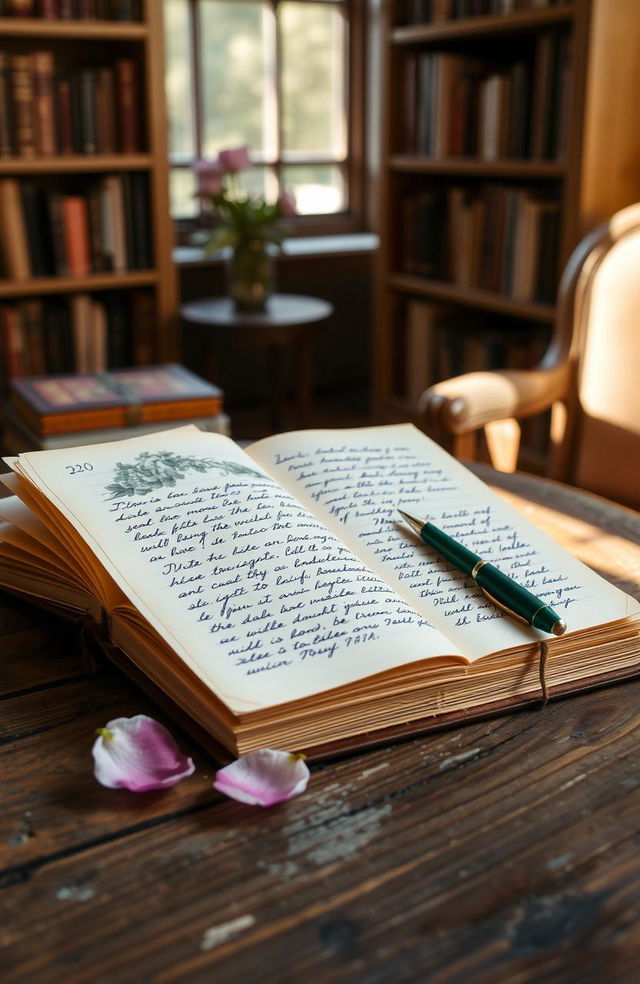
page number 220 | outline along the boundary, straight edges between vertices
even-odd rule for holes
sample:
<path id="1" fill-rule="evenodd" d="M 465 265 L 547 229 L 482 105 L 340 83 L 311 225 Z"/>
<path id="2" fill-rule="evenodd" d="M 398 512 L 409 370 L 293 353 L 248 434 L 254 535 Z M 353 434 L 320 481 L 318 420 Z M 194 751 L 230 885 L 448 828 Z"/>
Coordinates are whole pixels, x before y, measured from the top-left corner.
<path id="1" fill-rule="evenodd" d="M 82 472 L 88 472 L 93 471 L 93 464 L 86 462 L 82 463 L 64 466 L 70 475 L 74 475 L 78 474 Z"/>

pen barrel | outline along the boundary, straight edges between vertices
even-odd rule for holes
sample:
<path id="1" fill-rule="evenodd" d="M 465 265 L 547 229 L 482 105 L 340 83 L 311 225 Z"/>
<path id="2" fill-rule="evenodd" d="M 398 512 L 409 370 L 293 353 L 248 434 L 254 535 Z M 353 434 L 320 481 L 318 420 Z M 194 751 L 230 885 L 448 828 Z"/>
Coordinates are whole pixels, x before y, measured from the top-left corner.
<path id="1" fill-rule="evenodd" d="M 449 561 L 458 569 L 469 575 L 480 559 L 477 555 L 434 525 L 430 523 L 426 523 L 419 534 L 425 542 L 436 549 L 445 559 Z"/>
<path id="2" fill-rule="evenodd" d="M 493 565 L 486 562 L 478 571 L 475 579 L 477 584 L 501 606 L 522 619 L 535 628 L 547 632 L 552 632 L 553 625 L 558 621 L 559 617 L 548 604 L 525 588 L 519 585 Z"/>

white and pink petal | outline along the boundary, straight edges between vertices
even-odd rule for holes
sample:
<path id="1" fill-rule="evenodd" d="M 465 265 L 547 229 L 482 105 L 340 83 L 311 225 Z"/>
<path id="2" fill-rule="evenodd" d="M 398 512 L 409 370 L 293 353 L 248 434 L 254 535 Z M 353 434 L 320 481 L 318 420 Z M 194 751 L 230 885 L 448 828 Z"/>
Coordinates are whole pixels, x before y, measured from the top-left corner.
<path id="1" fill-rule="evenodd" d="M 192 760 L 181 753 L 174 739 L 164 726 L 146 715 L 138 715 L 131 718 L 118 718 L 108 722 L 105 728 L 98 729 L 98 735 L 92 749 L 95 779 L 107 788 L 125 788 L 136 793 L 171 787 L 194 772 L 195 767 Z"/>
<path id="2" fill-rule="evenodd" d="M 292 798 L 305 790 L 310 777 L 309 770 L 304 760 L 304 756 L 283 751 L 265 748 L 252 751 L 217 772 L 213 785 L 218 790 L 231 798 L 247 804 L 268 807 Z"/>

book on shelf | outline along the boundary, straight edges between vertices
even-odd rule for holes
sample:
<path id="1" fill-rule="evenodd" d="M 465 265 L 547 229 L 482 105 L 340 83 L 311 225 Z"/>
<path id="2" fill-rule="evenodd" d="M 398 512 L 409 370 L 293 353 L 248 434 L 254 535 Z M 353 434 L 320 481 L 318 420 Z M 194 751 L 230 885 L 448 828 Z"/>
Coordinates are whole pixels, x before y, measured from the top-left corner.
<path id="1" fill-rule="evenodd" d="M 54 51 L 42 50 L 26 54 L 15 54 L 0 50 L 0 157 L 39 158 L 73 154 L 87 155 L 140 152 L 144 146 L 139 116 L 141 96 L 137 65 L 133 58 L 118 58 L 113 65 L 69 69 L 60 69 L 55 63 Z"/>
<path id="2" fill-rule="evenodd" d="M 24 17 L 45 19 L 106 20 L 133 22 L 141 20 L 141 0 L 0 0 L 0 17 Z"/>
<path id="3" fill-rule="evenodd" d="M 402 319 L 397 327 L 393 354 L 395 395 L 406 402 L 407 407 L 415 413 L 421 395 L 430 385 L 467 372 L 488 371 L 500 369 L 531 369 L 539 364 L 548 346 L 550 338 L 549 326 L 505 319 L 487 318 L 468 313 L 452 304 L 438 303 L 424 299 L 410 299 L 402 308 Z"/>
<path id="4" fill-rule="evenodd" d="M 398 258 L 403 271 L 432 279 L 446 280 L 462 287 L 478 288 L 500 293 L 527 302 L 553 302 L 557 285 L 560 218 L 560 202 L 535 188 L 495 183 L 483 185 L 450 184 L 445 188 L 436 186 L 404 194 L 400 200 L 402 219 Z"/>
<path id="5" fill-rule="evenodd" d="M 0 229 L 0 257 L 5 274 L 9 279 L 22 280 L 42 276 L 63 276 L 80 277 L 103 272 L 123 273 L 129 271 L 149 269 L 153 260 L 150 236 L 150 215 L 148 179 L 144 173 L 127 173 L 108 175 L 88 181 L 84 193 L 65 194 L 36 183 L 9 178 L 0 179 L 0 213 L 4 217 Z"/>
<path id="6" fill-rule="evenodd" d="M 429 50 L 407 52 L 404 60 L 403 117 L 399 129 L 401 149 L 436 159 L 452 156 L 470 156 L 481 160 L 522 159 L 562 160 L 566 149 L 570 116 L 571 74 L 571 39 L 564 30 L 544 30 L 536 37 L 531 53 L 524 58 L 520 50 L 504 56 L 499 64 L 471 55 Z"/>
<path id="7" fill-rule="evenodd" d="M 406 322 L 407 338 L 406 342 L 404 396 L 410 406 L 416 411 L 421 394 L 437 379 L 437 351 L 439 336 L 438 330 L 442 320 L 446 317 L 447 307 L 430 302 L 421 300 L 412 300 L 407 303 Z"/>
<path id="8" fill-rule="evenodd" d="M 108 427 L 122 427 L 158 421 L 177 420 L 215 415 L 222 412 L 222 390 L 177 363 L 162 365 L 124 368 L 106 372 L 16 378 L 10 381 L 9 396 L 11 404 L 34 431 L 42 436 Z"/>
<path id="9" fill-rule="evenodd" d="M 154 294 L 141 288 L 134 291 L 72 294 L 64 297 L 33 298 L 29 300 L 0 304 L 0 351 L 4 364 L 5 379 L 48 373 L 95 372 L 136 364 L 143 365 L 152 362 L 156 327 Z M 44 350 L 44 365 L 35 355 Z M 28 319 L 25 304 L 30 304 Z"/>
<path id="10" fill-rule="evenodd" d="M 551 697 L 637 674 L 640 669 L 640 604 L 580 563 L 421 433 L 407 426 L 282 434 L 242 450 L 227 438 L 185 427 L 134 440 L 62 450 L 33 452 L 7 459 L 12 471 L 2 479 L 15 496 L 1 499 L 0 585 L 72 616 L 92 618 L 107 636 L 113 657 L 168 696 L 197 725 L 233 754 L 267 746 L 329 754 L 350 745 L 366 744 L 540 701 L 542 634 L 510 618 L 398 522 L 397 504 L 431 520 L 550 602 L 568 624 L 566 635 L 546 637 L 546 686 Z"/>
<path id="11" fill-rule="evenodd" d="M 436 24 L 452 20 L 478 17 L 507 15 L 521 11 L 530 11 L 543 10 L 568 4 L 571 0 L 407 0 L 407 21 L 411 24 Z"/>

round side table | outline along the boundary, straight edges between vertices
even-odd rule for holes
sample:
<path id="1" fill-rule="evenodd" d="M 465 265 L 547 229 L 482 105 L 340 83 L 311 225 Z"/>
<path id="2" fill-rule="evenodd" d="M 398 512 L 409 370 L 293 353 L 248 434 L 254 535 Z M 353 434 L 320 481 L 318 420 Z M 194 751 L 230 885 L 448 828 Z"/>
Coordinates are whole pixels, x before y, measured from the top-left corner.
<path id="1" fill-rule="evenodd" d="M 212 380 L 216 377 L 212 347 L 221 352 L 226 348 L 236 347 L 245 350 L 264 348 L 268 349 L 270 364 L 270 394 L 272 425 L 275 431 L 282 430 L 286 388 L 286 349 L 293 350 L 296 400 L 296 426 L 305 426 L 310 419 L 313 399 L 313 370 L 312 347 L 314 331 L 331 316 L 334 307 L 325 300 L 298 295 L 274 294 L 268 301 L 266 311 L 255 313 L 237 311 L 229 297 L 205 298 L 186 303 L 180 308 L 184 326 L 198 330 L 205 349 L 205 375 Z"/>

